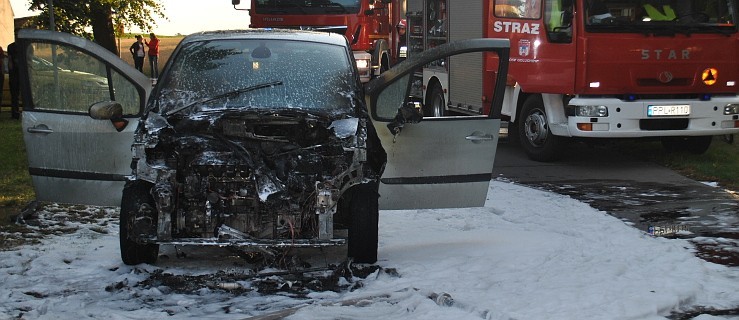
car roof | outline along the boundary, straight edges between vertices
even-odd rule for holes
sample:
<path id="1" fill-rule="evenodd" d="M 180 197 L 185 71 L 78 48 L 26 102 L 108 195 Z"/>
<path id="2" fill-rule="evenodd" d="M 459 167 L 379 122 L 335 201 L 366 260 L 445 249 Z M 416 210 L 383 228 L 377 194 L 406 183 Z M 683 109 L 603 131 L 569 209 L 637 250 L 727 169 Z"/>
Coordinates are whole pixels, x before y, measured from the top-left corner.
<path id="1" fill-rule="evenodd" d="M 346 38 L 342 35 L 334 33 L 286 29 L 246 29 L 244 30 L 224 30 L 200 32 L 189 35 L 182 39 L 182 44 L 193 42 L 230 39 L 272 39 L 293 40 L 315 42 L 344 46 L 348 46 Z"/>

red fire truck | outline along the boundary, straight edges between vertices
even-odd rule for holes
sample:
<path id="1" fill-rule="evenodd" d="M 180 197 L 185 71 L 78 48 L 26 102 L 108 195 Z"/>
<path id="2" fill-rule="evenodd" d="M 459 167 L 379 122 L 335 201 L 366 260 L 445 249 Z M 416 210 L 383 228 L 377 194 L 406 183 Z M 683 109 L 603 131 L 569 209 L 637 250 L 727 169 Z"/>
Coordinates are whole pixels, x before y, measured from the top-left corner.
<path id="1" fill-rule="evenodd" d="M 409 56 L 445 42 L 482 37 L 510 39 L 511 52 L 503 115 L 509 122 L 509 139 L 519 142 L 530 158 L 541 161 L 552 161 L 562 154 L 566 143 L 573 138 L 659 138 L 667 149 L 703 153 L 710 145 L 713 136 L 739 133 L 739 100 L 737 82 L 739 78 L 739 34 L 737 30 L 737 0 L 470 0 L 460 1 L 438 0 L 251 0 L 251 27 L 284 27 L 340 30 L 352 44 L 360 67 L 368 66 L 366 80 L 394 61 L 399 36 L 393 27 L 401 18 L 407 18 L 407 48 Z M 422 103 L 425 116 L 474 115 L 486 114 L 493 91 L 497 59 L 490 56 L 457 57 L 432 63 L 415 73 L 417 80 L 411 92 Z"/>
<path id="2" fill-rule="evenodd" d="M 400 41 L 396 26 L 402 17 L 401 6 L 396 4 L 398 0 L 323 0 L 317 1 L 295 0 L 252 0 L 249 11 L 251 22 L 250 27 L 259 28 L 288 28 L 335 32 L 345 35 L 351 45 L 363 82 L 368 81 L 372 76 L 380 73 L 396 62 L 399 51 L 398 45 Z M 231 0 L 234 6 L 239 4 L 240 0 Z"/>
<path id="3" fill-rule="evenodd" d="M 571 138 L 626 138 L 659 137 L 666 148 L 702 154 L 710 146 L 712 136 L 739 133 L 739 101 L 737 86 L 739 79 L 739 35 L 737 31 L 737 0 L 484 0 L 451 1 L 439 0 L 409 0 L 407 4 L 409 56 L 442 42 L 481 37 L 510 38 L 511 50 L 509 73 L 503 113 L 509 120 L 509 137 L 520 144 L 531 159 L 542 161 L 554 160 L 562 153 L 564 145 Z M 482 56 L 477 59 L 443 61 L 427 66 L 419 75 L 419 98 L 424 100 L 425 115 L 484 114 L 494 86 L 495 58 Z"/>

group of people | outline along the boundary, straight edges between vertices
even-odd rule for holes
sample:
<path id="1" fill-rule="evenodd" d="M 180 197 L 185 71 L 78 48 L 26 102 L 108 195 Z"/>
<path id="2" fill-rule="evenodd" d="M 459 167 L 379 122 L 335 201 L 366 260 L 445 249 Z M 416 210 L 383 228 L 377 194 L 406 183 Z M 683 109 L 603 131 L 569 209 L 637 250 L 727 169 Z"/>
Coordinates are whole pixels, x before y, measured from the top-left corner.
<path id="1" fill-rule="evenodd" d="M 159 46 L 159 40 L 154 33 L 149 33 L 149 41 L 143 39 L 142 35 L 135 35 L 136 41 L 130 46 L 129 50 L 133 57 L 135 68 L 143 73 L 143 67 L 145 56 L 149 56 L 149 63 L 151 71 L 151 78 L 156 79 L 158 78 L 158 68 Z"/>
<path id="2" fill-rule="evenodd" d="M 5 78 L 4 74 L 7 73 L 9 80 L 9 86 L 11 97 L 11 117 L 14 119 L 20 119 L 19 100 L 20 90 L 19 71 L 17 67 L 19 54 L 18 56 L 15 41 L 7 46 L 7 52 L 0 47 L 0 102 L 2 100 Z"/>

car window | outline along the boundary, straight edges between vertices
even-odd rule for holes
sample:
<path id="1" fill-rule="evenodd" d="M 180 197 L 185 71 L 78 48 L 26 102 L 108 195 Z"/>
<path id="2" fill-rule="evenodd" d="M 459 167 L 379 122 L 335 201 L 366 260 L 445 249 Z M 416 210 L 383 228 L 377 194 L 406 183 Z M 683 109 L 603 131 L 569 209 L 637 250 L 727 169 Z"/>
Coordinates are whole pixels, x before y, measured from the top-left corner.
<path id="1" fill-rule="evenodd" d="M 116 100 L 123 106 L 125 115 L 138 114 L 140 98 L 136 89 L 133 85 L 117 72 L 111 70 L 113 82 L 113 91 L 109 85 L 108 76 L 108 69 L 102 61 L 68 46 L 44 43 L 37 43 L 29 47 L 29 53 L 28 65 L 33 101 L 33 109 L 40 110 L 58 111 L 87 114 L 89 107 L 95 103 L 102 101 Z"/>
<path id="2" fill-rule="evenodd" d="M 353 70 L 347 50 L 340 46 L 303 41 L 242 39 L 205 41 L 185 44 L 173 59 L 171 67 L 160 81 L 162 86 L 160 101 L 160 111 L 166 113 L 195 102 L 268 83 L 275 84 L 267 87 L 232 95 L 190 108 L 188 112 L 227 108 L 255 108 L 259 109 L 294 108 L 328 111 L 346 108 L 351 105 L 354 82 Z"/>

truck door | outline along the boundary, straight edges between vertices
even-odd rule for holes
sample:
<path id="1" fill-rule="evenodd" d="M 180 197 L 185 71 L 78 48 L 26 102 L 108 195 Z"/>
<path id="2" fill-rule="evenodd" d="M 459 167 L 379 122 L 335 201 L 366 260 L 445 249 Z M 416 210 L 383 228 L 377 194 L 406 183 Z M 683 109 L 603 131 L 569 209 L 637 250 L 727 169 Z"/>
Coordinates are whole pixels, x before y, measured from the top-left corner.
<path id="1" fill-rule="evenodd" d="M 130 149 L 137 120 L 143 111 L 146 98 L 151 88 L 150 80 L 125 62 L 107 50 L 93 43 L 68 34 L 39 30 L 21 30 L 18 36 L 20 55 L 23 107 L 22 126 L 28 161 L 37 200 L 44 201 L 113 206 L 119 205 L 126 174 L 131 174 L 131 153 Z M 124 126 L 115 127 L 113 121 L 93 119 L 88 111 L 92 105 L 103 101 L 115 101 L 123 107 L 122 117 L 130 123 Z"/>
<path id="2" fill-rule="evenodd" d="M 578 27 L 573 16 L 575 9 L 574 0 L 522 0 L 523 5 L 516 5 L 517 1 L 505 0 L 490 0 L 493 5 L 488 9 L 489 23 L 487 37 L 496 38 L 509 38 L 511 42 L 511 60 L 510 73 L 513 80 L 521 86 L 521 90 L 528 92 L 572 92 L 574 88 L 574 81 L 576 46 L 573 40 Z"/>

